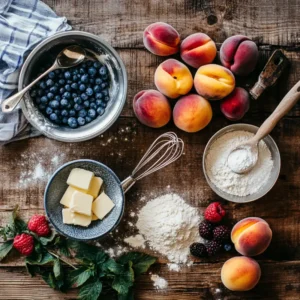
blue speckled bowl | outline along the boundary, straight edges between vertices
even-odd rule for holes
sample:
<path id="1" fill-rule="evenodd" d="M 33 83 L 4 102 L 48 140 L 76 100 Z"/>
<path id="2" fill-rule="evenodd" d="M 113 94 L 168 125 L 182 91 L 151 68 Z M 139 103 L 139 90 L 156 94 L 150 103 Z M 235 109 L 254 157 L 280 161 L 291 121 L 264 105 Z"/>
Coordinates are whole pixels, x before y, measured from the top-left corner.
<path id="1" fill-rule="evenodd" d="M 63 235 L 76 240 L 90 240 L 99 239 L 114 229 L 120 221 L 124 212 L 125 202 L 124 192 L 119 179 L 113 171 L 102 163 L 92 160 L 82 159 L 69 162 L 60 167 L 52 176 L 47 184 L 44 196 L 44 206 L 48 218 L 56 230 Z M 93 221 L 89 227 L 84 227 L 64 224 L 62 218 L 62 210 L 63 206 L 59 203 L 68 186 L 66 182 L 70 173 L 73 168 L 82 168 L 93 172 L 97 176 L 101 177 L 103 180 L 103 188 L 105 192 L 115 204 L 115 206 L 111 212 L 102 220 Z"/>

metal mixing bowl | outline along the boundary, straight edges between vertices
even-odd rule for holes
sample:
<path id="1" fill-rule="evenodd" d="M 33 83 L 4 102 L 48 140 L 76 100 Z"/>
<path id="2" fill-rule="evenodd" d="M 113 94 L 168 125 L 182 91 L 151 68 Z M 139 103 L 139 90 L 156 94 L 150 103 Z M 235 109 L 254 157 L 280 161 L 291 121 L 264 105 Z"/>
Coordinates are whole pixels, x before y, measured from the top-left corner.
<path id="1" fill-rule="evenodd" d="M 42 67 L 51 65 L 60 51 L 68 45 L 77 44 L 92 51 L 95 55 L 97 60 L 107 65 L 109 72 L 111 81 L 109 89 L 110 98 L 104 114 L 85 126 L 74 129 L 64 126 L 60 126 L 53 123 L 49 120 L 38 110 L 28 92 L 21 103 L 21 105 L 24 115 L 31 124 L 45 135 L 56 140 L 67 142 L 77 142 L 90 139 L 106 131 L 116 120 L 119 116 L 122 110 L 126 100 L 127 88 L 127 76 L 124 64 L 115 50 L 98 36 L 89 33 L 78 31 L 71 31 L 58 33 L 46 39 L 34 48 L 27 58 L 22 68 L 20 75 L 18 87 L 20 91 L 25 86 L 40 73 Z"/>
<path id="2" fill-rule="evenodd" d="M 210 186 L 214 192 L 224 199 L 232 202 L 243 203 L 249 202 L 257 200 L 267 194 L 275 184 L 278 178 L 280 172 L 281 164 L 280 152 L 275 142 L 270 135 L 266 136 L 264 140 L 270 151 L 274 162 L 274 166 L 269 178 L 266 184 L 259 189 L 256 193 L 250 195 L 244 196 L 237 196 L 229 194 L 219 189 L 210 179 L 207 174 L 206 169 L 206 165 L 205 163 L 207 154 L 210 148 L 214 141 L 226 133 L 230 131 L 235 131 L 239 130 L 246 131 L 256 134 L 258 127 L 248 124 L 234 124 L 229 126 L 225 127 L 214 134 L 208 142 L 205 148 L 203 156 L 203 170 L 207 181 Z"/>

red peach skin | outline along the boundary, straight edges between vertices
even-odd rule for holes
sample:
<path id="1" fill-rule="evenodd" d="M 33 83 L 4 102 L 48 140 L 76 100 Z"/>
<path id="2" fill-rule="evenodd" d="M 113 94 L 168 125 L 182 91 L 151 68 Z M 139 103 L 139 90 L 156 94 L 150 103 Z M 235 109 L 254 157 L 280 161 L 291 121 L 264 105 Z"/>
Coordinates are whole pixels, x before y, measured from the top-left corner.
<path id="1" fill-rule="evenodd" d="M 217 53 L 217 49 L 215 44 L 207 34 L 201 33 L 196 33 L 189 36 L 182 41 L 180 48 L 181 57 L 185 63 L 195 68 L 198 68 L 203 65 L 211 63 L 215 58 Z"/>
<path id="2" fill-rule="evenodd" d="M 162 22 L 158 22 L 150 25 L 146 28 L 143 34 L 143 38 L 144 46 L 151 52 L 156 55 L 161 56 L 168 56 L 176 53 L 179 51 L 180 37 L 177 31 L 170 25 L 166 23 Z"/>
<path id="3" fill-rule="evenodd" d="M 133 108 L 136 116 L 142 124 L 146 125 L 150 127 L 157 128 L 161 127 L 165 125 L 170 121 L 171 117 L 171 107 L 166 97 L 159 92 L 155 90 L 143 90 L 136 94 L 133 100 Z"/>

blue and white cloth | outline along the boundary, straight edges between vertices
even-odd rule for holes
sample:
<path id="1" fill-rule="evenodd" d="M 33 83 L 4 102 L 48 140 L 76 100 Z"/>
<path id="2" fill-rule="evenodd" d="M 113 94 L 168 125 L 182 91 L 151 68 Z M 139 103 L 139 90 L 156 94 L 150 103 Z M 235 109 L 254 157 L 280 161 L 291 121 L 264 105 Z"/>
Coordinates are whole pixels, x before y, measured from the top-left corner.
<path id="1" fill-rule="evenodd" d="M 20 69 L 26 57 L 35 45 L 47 37 L 59 31 L 71 30 L 71 26 L 67 24 L 67 19 L 64 17 L 58 17 L 49 6 L 38 0 L 0 0 L 0 103 L 17 90 L 18 78 Z M 27 124 L 26 120 L 19 108 L 10 114 L 5 114 L 0 111 L 0 146 L 11 141 L 39 135 L 40 133 Z"/>

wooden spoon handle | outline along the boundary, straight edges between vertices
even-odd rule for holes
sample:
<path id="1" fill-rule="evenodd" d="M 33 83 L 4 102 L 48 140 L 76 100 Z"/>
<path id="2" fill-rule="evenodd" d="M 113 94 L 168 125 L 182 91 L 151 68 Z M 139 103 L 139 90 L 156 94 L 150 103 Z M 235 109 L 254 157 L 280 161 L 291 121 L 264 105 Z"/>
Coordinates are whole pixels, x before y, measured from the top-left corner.
<path id="1" fill-rule="evenodd" d="M 285 116 L 298 101 L 300 98 L 300 81 L 298 81 L 293 87 L 285 96 L 274 111 L 265 121 L 260 127 L 253 139 L 257 142 L 263 138 L 270 133 L 283 116 Z"/>

